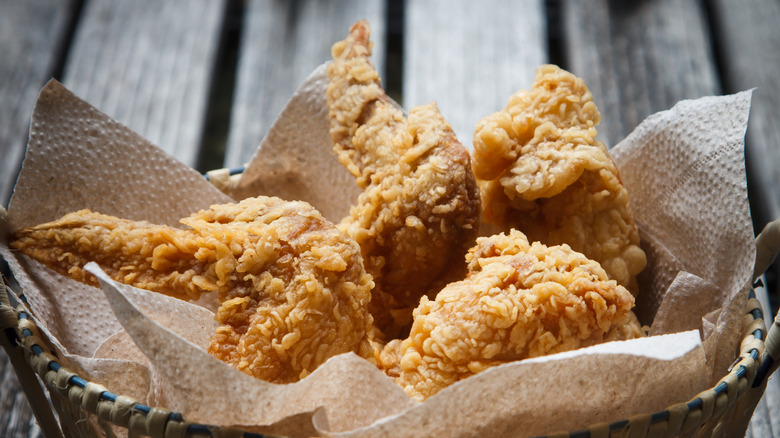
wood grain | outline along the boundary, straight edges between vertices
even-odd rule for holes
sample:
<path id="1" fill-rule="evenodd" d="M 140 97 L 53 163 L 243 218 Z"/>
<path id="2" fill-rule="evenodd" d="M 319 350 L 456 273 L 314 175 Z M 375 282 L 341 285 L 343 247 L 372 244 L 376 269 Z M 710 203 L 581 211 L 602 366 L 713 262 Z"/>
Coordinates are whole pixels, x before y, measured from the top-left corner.
<path id="1" fill-rule="evenodd" d="M 773 0 L 752 0 L 741 2 L 726 0 L 714 0 L 709 2 L 713 11 L 713 21 L 717 25 L 713 35 L 720 47 L 719 53 L 724 72 L 724 92 L 734 92 L 754 88 L 747 140 L 749 170 L 756 180 L 755 187 L 762 193 L 756 193 L 762 200 L 760 215 L 762 223 L 780 217 L 780 73 L 780 31 L 778 27 L 780 20 L 780 3 Z"/>
<path id="2" fill-rule="evenodd" d="M 64 50 L 63 41 L 67 40 L 68 27 L 76 11 L 76 1 L 48 0 L 32 0 L 20 2 L 15 0 L 0 0 L 0 86 L 0 204 L 6 207 L 23 158 L 33 107 L 40 89 L 59 67 L 58 63 Z M 43 437 L 42 432 L 38 426 L 5 351 L 0 348 L 0 430 L 3 436 L 14 437 Z"/>
<path id="3" fill-rule="evenodd" d="M 563 18 L 565 57 L 569 71 L 585 79 L 602 114 L 602 121 L 599 127 L 600 138 L 610 147 L 615 145 L 634 129 L 642 120 L 652 113 L 670 108 L 680 100 L 720 93 L 720 84 L 709 38 L 709 30 L 704 12 L 699 3 L 686 0 L 662 0 L 629 2 L 598 0 L 563 0 Z"/>
<path id="4" fill-rule="evenodd" d="M 3 433 L 4 437 L 44 437 L 36 422 L 31 408 L 25 397 L 5 350 L 0 349 L 0 429 Z"/>
<path id="5" fill-rule="evenodd" d="M 776 375 L 770 376 L 764 393 L 755 409 L 746 433 L 746 438 L 776 438 L 780 437 L 780 417 L 777 415 L 780 404 L 780 381 Z M 759 287 L 754 289 L 757 298 L 761 304 L 763 311 L 764 320 L 767 325 L 771 325 L 774 316 L 770 310 L 769 291 L 766 287 Z M 766 283 L 765 277 L 762 282 Z"/>
<path id="6" fill-rule="evenodd" d="M 750 118 L 750 131 L 755 140 L 747 145 L 754 149 L 754 154 L 770 158 L 760 163 L 764 168 L 750 173 L 759 176 L 759 187 L 778 187 L 780 148 L 771 149 L 771 145 L 777 146 L 780 134 L 777 105 L 780 100 L 780 79 L 770 73 L 780 67 L 780 57 L 777 50 L 780 40 L 775 24 L 780 21 L 780 5 L 773 1 L 755 2 L 747 6 L 740 2 L 717 1 L 719 19 L 714 20 L 714 28 L 710 27 L 707 5 L 683 0 L 640 1 L 636 2 L 563 0 L 563 14 L 566 61 L 570 70 L 586 80 L 602 113 L 602 121 L 599 131 L 600 136 L 610 147 L 629 134 L 638 123 L 654 112 L 670 108 L 679 100 L 741 90 L 763 84 L 768 88 L 762 102 L 759 94 L 755 94 Z M 747 437 L 780 437 L 780 419 L 777 414 L 778 383 L 775 377 L 770 383 L 751 423 Z M 731 81 L 724 87 L 715 58 L 716 43 L 722 44 L 720 62 Z"/>
<path id="7" fill-rule="evenodd" d="M 776 375 L 770 376 L 764 393 L 755 410 L 746 434 L 746 438 L 775 438 L 780 437 L 780 419 L 778 417 L 780 402 L 780 378 Z"/>
<path id="8" fill-rule="evenodd" d="M 531 84 L 536 66 L 549 61 L 546 3 L 561 4 L 562 66 L 586 79 L 603 114 L 600 137 L 612 146 L 649 114 L 672 107 L 678 100 L 755 88 L 748 139 L 749 166 L 765 201 L 765 217 L 780 216 L 780 74 L 780 30 L 780 3 L 774 0 L 725 1 L 649 0 L 630 2 L 614 0 L 545 0 L 501 1 L 406 1 L 403 40 L 403 104 L 406 108 L 435 100 L 466 146 L 470 146 L 474 124 L 480 118 L 503 107 L 510 94 Z M 153 141 L 187 164 L 194 165 L 200 152 L 206 112 L 227 9 L 225 1 L 195 0 L 136 1 L 85 0 L 63 71 L 63 80 L 74 92 Z M 317 65 L 330 59 L 330 45 L 344 37 L 351 22 L 367 17 L 373 27 L 374 58 L 381 73 L 385 71 L 388 24 L 384 0 L 294 0 L 290 1 L 238 0 L 243 16 L 225 166 L 235 166 L 246 162 L 292 92 Z M 58 69 L 77 0 L 0 0 L 0 200 L 5 204 L 23 154 L 32 106 L 39 88 Z M 0 351 L 0 436 L 41 436 L 4 351 Z M 748 438 L 780 437 L 780 376 L 773 375 L 748 431 Z"/>
<path id="9" fill-rule="evenodd" d="M 520 89 L 529 88 L 539 65 L 548 62 L 544 2 L 540 0 L 530 0 L 507 2 L 495 0 L 480 2 L 466 0 L 448 1 L 432 1 L 408 2 L 406 12 L 404 57 L 403 106 L 407 108 L 436 101 L 445 118 L 449 121 L 462 143 L 471 149 L 474 127 L 480 119 L 503 108 L 511 94 Z"/>
<path id="10" fill-rule="evenodd" d="M 340 0 L 336 1 L 304 0 L 277 2 L 261 0 L 251 0 L 247 2 L 240 47 L 237 77 L 225 161 L 225 167 L 239 166 L 249 161 L 266 132 L 295 90 L 317 66 L 331 59 L 330 48 L 332 44 L 345 38 L 352 23 L 363 18 L 368 20 L 372 28 L 373 59 L 380 74 L 384 71 L 385 31 L 384 2 L 379 0 Z"/>
<path id="11" fill-rule="evenodd" d="M 32 109 L 40 89 L 53 74 L 64 49 L 62 43 L 66 39 L 69 22 L 73 19 L 75 0 L 31 0 L 27 1 L 7 0 L 0 0 L 0 84 L 0 158 L 0 204 L 6 207 L 22 161 L 28 134 Z"/>
<path id="12" fill-rule="evenodd" d="M 226 1 L 196 0 L 143 0 L 130 2 L 107 0 L 90 0 L 85 5 L 65 67 L 63 83 L 78 96 L 129 127 L 184 163 L 193 167 L 196 163 L 200 146 L 208 96 L 226 7 Z"/>

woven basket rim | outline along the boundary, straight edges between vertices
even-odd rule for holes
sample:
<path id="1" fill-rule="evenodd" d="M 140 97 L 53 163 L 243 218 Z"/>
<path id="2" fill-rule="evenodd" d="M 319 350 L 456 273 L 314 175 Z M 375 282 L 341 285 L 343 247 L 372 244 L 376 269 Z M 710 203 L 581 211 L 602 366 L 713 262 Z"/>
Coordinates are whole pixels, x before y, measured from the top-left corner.
<path id="1" fill-rule="evenodd" d="M 268 437 L 273 435 L 255 433 L 234 427 L 217 426 L 188 421 L 179 413 L 161 408 L 148 406 L 124 396 L 115 394 L 98 384 L 90 382 L 60 364 L 48 348 L 45 341 L 28 311 L 20 305 L 13 310 L 17 318 L 17 324 L 13 333 L 17 338 L 11 341 L 24 349 L 25 361 L 43 381 L 47 389 L 69 399 L 75 404 L 80 400 L 80 408 L 97 416 L 99 420 L 129 429 L 133 432 L 156 436 L 213 435 L 227 433 L 240 435 L 247 438 Z M 750 288 L 742 323 L 742 333 L 740 353 L 725 376 L 714 386 L 701 392 L 686 402 L 674 404 L 659 412 L 639 414 L 626 419 L 590 425 L 587 429 L 551 433 L 548 438 L 606 436 L 617 431 L 627 430 L 638 423 L 648 426 L 665 422 L 678 434 L 694 430 L 723 412 L 726 408 L 731 406 L 749 390 L 761 386 L 767 376 L 759 376 L 760 366 L 763 358 L 767 331 L 761 305 Z M 123 410 L 122 416 L 117 414 L 116 410 Z M 84 399 L 94 400 L 85 405 Z M 169 431 L 175 431 L 174 435 L 169 435 Z M 73 396 L 74 391 L 81 394 Z"/>

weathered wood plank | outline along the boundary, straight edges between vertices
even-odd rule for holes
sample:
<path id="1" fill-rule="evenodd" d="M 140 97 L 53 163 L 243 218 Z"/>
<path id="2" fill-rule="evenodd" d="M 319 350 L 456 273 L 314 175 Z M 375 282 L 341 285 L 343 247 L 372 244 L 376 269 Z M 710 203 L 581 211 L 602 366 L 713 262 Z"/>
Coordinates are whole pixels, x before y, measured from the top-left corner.
<path id="1" fill-rule="evenodd" d="M 530 87 L 536 67 L 548 61 L 544 0 L 530 0 L 507 2 L 495 0 L 479 2 L 465 0 L 450 1 L 407 2 L 404 51 L 403 104 L 406 108 L 435 101 L 463 144 L 471 149 L 474 127 L 481 118 L 503 108 L 511 94 L 518 90 Z"/>
<path id="2" fill-rule="evenodd" d="M 780 437 L 780 418 L 778 415 L 780 404 L 780 379 L 776 376 L 770 376 L 764 394 L 755 409 L 754 414 L 749 424 L 746 433 L 746 438 L 775 438 Z M 767 325 L 771 324 L 774 317 L 770 310 L 768 291 L 766 287 L 755 288 L 755 293 L 762 306 L 764 315 L 764 319 Z M 761 280 L 766 283 L 765 279 Z"/>
<path id="3" fill-rule="evenodd" d="M 0 204 L 6 206 L 23 157 L 33 106 L 39 90 L 55 71 L 63 49 L 62 44 L 73 16 L 76 2 L 72 0 L 65 1 L 55 0 L 33 0 L 20 2 L 16 0 L 0 0 L 0 74 L 0 158 Z"/>
<path id="4" fill-rule="evenodd" d="M 761 191 L 763 223 L 780 217 L 780 74 L 780 32 L 777 27 L 780 22 L 780 3 L 772 0 L 753 0 L 742 2 L 713 0 L 708 2 L 711 7 L 715 27 L 713 34 L 720 48 L 719 53 L 724 75 L 724 89 L 728 92 L 735 92 L 755 87 L 752 104 L 747 140 L 749 169 L 756 180 L 756 188 Z"/>
<path id="5" fill-rule="evenodd" d="M 186 164 L 194 166 L 198 157 L 209 91 L 226 8 L 226 1 L 194 0 L 144 0 L 132 2 L 105 0 L 90 0 L 85 5 L 64 71 L 63 83 L 77 95 L 131 128 Z"/>
<path id="6" fill-rule="evenodd" d="M 15 437 L 44 437 L 35 420 L 33 413 L 12 367 L 8 356 L 4 350 L 0 347 L 0 431 L 4 431 L 2 436 Z"/>
<path id="7" fill-rule="evenodd" d="M 599 128 L 600 138 L 610 147 L 615 145 L 634 129 L 649 114 L 672 107 L 679 100 L 717 94 L 721 91 L 710 40 L 706 17 L 699 3 L 685 0 L 666 0 L 631 2 L 600 0 L 564 0 L 562 5 L 565 59 L 568 69 L 586 81 L 602 114 L 602 121 Z"/>
<path id="8" fill-rule="evenodd" d="M 568 69 L 586 80 L 602 113 L 600 136 L 611 147 L 627 135 L 643 119 L 654 112 L 669 108 L 679 100 L 739 90 L 774 81 L 774 91 L 767 90 L 770 96 L 780 90 L 780 81 L 768 74 L 772 67 L 780 68 L 780 59 L 777 55 L 778 34 L 773 28 L 780 18 L 780 6 L 770 0 L 763 3 L 773 4 L 775 20 L 767 19 L 768 11 L 738 3 L 723 1 L 722 25 L 711 33 L 721 36 L 730 30 L 734 34 L 721 52 L 730 76 L 740 77 L 731 87 L 722 87 L 714 56 L 714 49 L 706 12 L 702 4 L 680 0 L 665 0 L 638 2 L 563 0 L 564 42 Z M 758 407 L 747 436 L 764 437 L 780 436 L 780 428 L 772 424 L 778 421 L 778 396 L 768 392 Z M 762 164 L 777 172 L 763 171 L 763 175 L 780 175 L 776 163 L 780 162 L 780 153 L 766 149 L 766 140 L 775 134 L 774 146 L 780 136 L 777 108 L 761 109 L 770 120 L 749 129 L 765 142 L 760 154 L 771 158 Z M 762 62 L 771 46 L 775 62 L 766 62 L 766 72 L 760 73 L 752 67 Z M 746 54 L 744 50 L 762 40 L 775 42 L 752 50 L 752 54 Z M 767 23 L 758 36 L 746 31 L 759 23 Z M 750 124 L 755 125 L 757 94 L 754 100 Z M 777 93 L 764 103 L 769 106 L 778 102 Z M 739 12 L 751 15 L 741 21 L 734 16 Z M 770 381 L 769 392 L 778 386 Z"/>
<path id="9" fill-rule="evenodd" d="M 14 0 L 0 0 L 0 82 L 0 204 L 7 205 L 14 184 L 22 161 L 27 140 L 32 109 L 39 90 L 57 70 L 71 22 L 76 12 L 77 1 L 45 0 L 33 0 L 21 2 Z M 0 348 L 0 430 L 6 436 L 42 437 L 42 433 L 38 426 L 5 351 Z"/>
<path id="10" fill-rule="evenodd" d="M 780 402 L 780 378 L 775 375 L 769 377 L 766 389 L 754 412 L 746 434 L 746 438 L 775 438 L 780 437 L 780 419 L 778 417 Z"/>
<path id="11" fill-rule="evenodd" d="M 761 411 L 757 411 L 753 418 L 755 419 L 759 416 L 763 416 L 769 420 L 770 428 L 772 434 L 771 436 L 775 438 L 780 437 L 780 377 L 776 371 L 775 374 L 769 378 L 766 391 L 759 405 L 763 404 Z"/>
<path id="12" fill-rule="evenodd" d="M 385 42 L 384 2 L 379 0 L 364 1 L 356 0 L 325 1 L 319 0 L 303 0 L 284 2 L 255 0 L 247 2 L 239 55 L 237 79 L 232 110 L 225 162 L 226 167 L 240 166 L 251 158 L 267 130 L 299 84 L 319 65 L 331 59 L 330 48 L 333 43 L 345 38 L 351 24 L 364 17 L 371 25 L 374 44 L 373 59 L 380 73 L 384 70 Z"/>

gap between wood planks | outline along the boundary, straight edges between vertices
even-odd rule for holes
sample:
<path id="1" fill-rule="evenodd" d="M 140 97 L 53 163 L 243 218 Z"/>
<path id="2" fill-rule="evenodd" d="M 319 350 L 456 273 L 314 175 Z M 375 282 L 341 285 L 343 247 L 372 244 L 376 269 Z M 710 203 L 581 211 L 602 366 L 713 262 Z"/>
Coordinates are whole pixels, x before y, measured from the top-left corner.
<path id="1" fill-rule="evenodd" d="M 745 140 L 745 159 L 748 197 L 755 234 L 762 231 L 767 223 L 777 218 L 778 207 L 771 191 L 767 190 L 762 186 L 772 183 L 767 181 L 766 176 L 761 176 L 760 162 L 762 158 L 753 156 L 753 148 L 749 147 L 751 142 L 757 139 L 751 136 L 749 127 Z M 712 0 L 699 0 L 701 8 L 704 12 L 712 48 L 712 55 L 719 78 L 722 93 L 734 93 L 742 90 L 737 78 L 733 77 L 727 64 L 728 58 L 728 44 L 719 28 L 722 22 L 727 19 L 728 12 L 720 9 L 716 1 Z M 768 308 L 764 309 L 766 324 L 771 325 L 773 316 L 777 313 L 780 306 L 780 260 L 776 260 L 773 264 L 768 267 L 764 275 L 765 284 L 765 292 L 768 296 Z"/>
<path id="2" fill-rule="evenodd" d="M 63 37 L 59 44 L 58 50 L 56 50 L 57 56 L 54 62 L 51 76 L 58 81 L 62 82 L 63 78 L 64 67 L 71 47 L 78 23 L 80 20 L 85 0 L 73 0 L 73 12 L 69 20 L 66 25 L 66 29 Z"/>
<path id="3" fill-rule="evenodd" d="M 204 172 L 223 167 L 228 139 L 240 48 L 246 25 L 244 18 L 246 6 L 242 0 L 229 0 L 216 63 L 214 67 L 200 149 L 196 167 L 197 171 Z M 385 70 L 381 75 L 386 92 L 392 98 L 403 105 L 404 38 L 406 7 L 406 0 L 385 0 L 386 21 Z M 566 64 L 563 51 L 562 28 L 560 17 L 560 0 L 544 0 L 548 18 L 548 41 L 551 62 L 566 68 Z"/>
<path id="4" fill-rule="evenodd" d="M 230 127 L 231 116 L 238 69 L 238 61 L 241 44 L 246 43 L 242 39 L 245 35 L 245 20 L 246 4 L 240 0 L 227 0 L 228 4 L 210 89 L 198 160 L 196 170 L 203 172 L 224 167 L 224 163 Z M 403 38 L 405 9 L 403 0 L 385 0 L 387 26 L 385 71 L 381 72 L 384 86 L 389 96 L 401 103 L 403 84 Z"/>
<path id="5" fill-rule="evenodd" d="M 202 128 L 201 143 L 196 168 L 202 172 L 223 167 L 236 79 L 238 56 L 242 35 L 245 29 L 244 14 L 246 6 L 243 0 L 226 0 L 227 11 L 222 28 L 217 61 L 214 65 L 207 106 L 207 111 Z M 406 6 L 404 0 L 384 0 L 386 13 L 386 60 L 383 75 L 384 83 L 389 95 L 403 104 L 402 99 L 404 83 L 403 73 Z M 734 92 L 740 87 L 729 73 L 726 56 L 728 48 L 719 30 L 718 13 L 722 15 L 724 11 L 718 11 L 717 2 L 709 0 L 699 0 L 698 3 L 705 15 L 707 29 L 718 81 L 722 92 Z M 543 0 L 547 18 L 547 37 L 549 61 L 564 68 L 568 68 L 564 22 L 562 18 L 562 0 Z M 58 43 L 57 55 L 51 67 L 51 74 L 55 79 L 62 80 L 64 66 L 69 54 L 69 50 L 85 4 L 85 0 L 73 0 L 72 13 L 65 27 L 64 37 Z M 760 231 L 769 220 L 774 218 L 767 207 L 771 201 L 762 189 L 764 181 L 760 181 L 755 172 L 748 172 L 748 189 L 755 230 Z M 780 268 L 776 262 L 766 274 L 773 310 L 778 308 Z M 751 156 L 748 149 L 747 158 L 749 170 L 759 158 Z"/>
<path id="6" fill-rule="evenodd" d="M 242 0 L 228 0 L 218 51 L 211 82 L 197 163 L 196 170 L 202 173 L 223 167 L 223 165 L 230 125 L 230 115 L 235 87 L 239 48 L 241 43 L 241 38 L 245 5 Z"/>
<path id="7" fill-rule="evenodd" d="M 245 25 L 244 19 L 246 4 L 241 0 L 227 0 L 226 5 L 227 10 L 221 32 L 217 62 L 213 66 L 213 72 L 196 168 L 202 172 L 223 167 L 235 87 L 239 52 Z M 386 20 L 386 60 L 383 81 L 389 95 L 403 104 L 404 37 L 406 22 L 406 6 L 404 0 L 385 0 Z M 722 92 L 732 92 L 738 88 L 726 64 L 725 52 L 727 48 L 719 32 L 717 4 L 709 0 L 699 0 L 699 5 L 704 13 L 719 84 Z M 549 62 L 568 68 L 564 29 L 562 0 L 543 0 L 547 18 L 547 37 Z M 81 18 L 84 0 L 72 0 L 73 11 L 67 24 L 64 36 L 59 43 L 56 58 L 52 65 L 51 76 L 62 81 L 63 70 L 75 31 Z M 754 172 L 748 172 L 748 189 L 755 230 L 759 232 L 772 217 L 772 212 L 766 208 L 770 201 L 762 189 L 762 183 Z M 778 308 L 780 268 L 776 262 L 766 274 L 773 310 Z M 749 170 L 758 158 L 747 153 L 747 161 Z"/>

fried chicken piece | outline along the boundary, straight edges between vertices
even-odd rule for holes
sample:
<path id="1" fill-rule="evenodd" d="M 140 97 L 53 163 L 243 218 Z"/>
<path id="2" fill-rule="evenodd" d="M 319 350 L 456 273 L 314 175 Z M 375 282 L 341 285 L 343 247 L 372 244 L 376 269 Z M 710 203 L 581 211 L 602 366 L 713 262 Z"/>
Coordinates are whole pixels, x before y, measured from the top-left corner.
<path id="1" fill-rule="evenodd" d="M 116 218 L 84 210 L 69 214 L 56 221 L 21 230 L 12 235 L 11 247 L 65 275 L 96 286 L 97 280 L 81 268 L 93 260 L 116 281 L 183 299 L 195 299 L 205 293 L 217 293 L 221 303 L 215 317 L 219 324 L 211 340 L 209 353 L 238 369 L 260 379 L 279 383 L 294 382 L 304 377 L 332 356 L 351 351 L 371 359 L 374 354 L 367 335 L 373 321 L 367 309 L 373 280 L 364 270 L 358 245 L 340 232 L 306 202 L 287 202 L 277 198 L 260 197 L 246 199 L 237 204 L 216 205 L 180 220 L 187 228 L 178 228 Z"/>
<path id="2" fill-rule="evenodd" d="M 377 327 L 389 338 L 397 336 L 411 321 L 411 313 L 422 295 L 441 287 L 452 278 L 466 272 L 462 257 L 475 240 L 480 213 L 480 199 L 468 152 L 458 141 L 452 129 L 434 104 L 412 108 L 408 116 L 390 100 L 380 85 L 379 76 L 370 60 L 369 24 L 361 20 L 353 25 L 346 40 L 336 43 L 332 49 L 333 60 L 328 69 L 330 81 L 327 93 L 334 150 L 339 160 L 356 178 L 357 184 L 365 190 L 339 227 L 360 244 L 366 268 L 376 283 L 370 306 Z"/>
<path id="3" fill-rule="evenodd" d="M 583 80 L 553 65 L 539 67 L 531 91 L 521 90 L 511 97 L 505 109 L 478 121 L 474 137 L 473 169 L 483 194 L 483 218 L 505 230 L 516 228 L 524 232 L 530 240 L 552 245 L 565 243 L 601 264 L 610 277 L 636 294 L 638 289 L 635 277 L 646 266 L 646 257 L 639 245 L 639 234 L 629 205 L 628 194 L 620 178 L 618 170 L 605 145 L 596 139 L 596 126 L 600 120 L 600 114 Z"/>
<path id="4" fill-rule="evenodd" d="M 422 401 L 449 385 L 494 366 L 512 361 L 580 348 L 606 341 L 628 339 L 642 336 L 642 330 L 632 310 L 635 298 L 623 287 L 609 279 L 599 264 L 572 250 L 566 245 L 546 246 L 538 242 L 531 244 L 521 232 L 513 229 L 508 235 L 502 234 L 477 239 L 477 244 L 467 255 L 469 274 L 464 280 L 448 284 L 433 301 L 424 297 L 414 313 L 414 322 L 408 339 L 390 341 L 379 356 L 379 365 L 413 398 Z"/>

